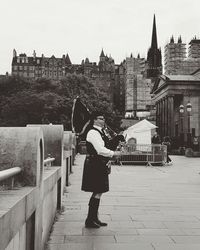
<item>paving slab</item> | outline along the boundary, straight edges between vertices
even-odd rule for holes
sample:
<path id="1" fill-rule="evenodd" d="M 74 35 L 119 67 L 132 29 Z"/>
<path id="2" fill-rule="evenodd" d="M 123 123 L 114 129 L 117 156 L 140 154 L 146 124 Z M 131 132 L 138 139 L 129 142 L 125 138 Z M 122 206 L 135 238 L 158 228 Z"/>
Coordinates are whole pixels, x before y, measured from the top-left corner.
<path id="1" fill-rule="evenodd" d="M 81 191 L 81 180 L 85 155 L 77 155 L 73 169 L 73 174 L 70 175 L 70 186 L 66 187 L 66 191 L 63 197 L 63 211 L 57 217 L 57 219 L 53 226 L 46 250 L 70 249 L 71 250 L 113 250 L 127 250 L 131 249 L 142 250 L 195 250 L 200 249 L 200 160 L 199 158 L 188 158 L 184 156 L 171 156 L 173 162 L 173 166 L 161 166 L 151 167 L 132 165 L 116 166 L 112 166 L 112 172 L 110 176 L 110 191 L 102 195 L 99 213 L 100 220 L 108 222 L 108 226 L 97 229 L 85 229 L 84 222 L 87 215 L 88 203 L 91 194 Z"/>

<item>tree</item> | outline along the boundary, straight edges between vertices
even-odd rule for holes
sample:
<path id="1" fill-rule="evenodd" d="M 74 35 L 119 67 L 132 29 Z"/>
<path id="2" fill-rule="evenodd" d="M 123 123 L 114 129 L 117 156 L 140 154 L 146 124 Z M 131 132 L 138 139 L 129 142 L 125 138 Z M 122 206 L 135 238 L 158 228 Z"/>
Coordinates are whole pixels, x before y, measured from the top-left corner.
<path id="1" fill-rule="evenodd" d="M 96 87 L 93 81 L 82 75 L 72 74 L 68 74 L 65 78 L 56 81 L 44 78 L 36 80 L 28 80 L 17 77 L 10 77 L 5 80 L 0 80 L 0 118 L 1 126 L 25 126 L 28 124 L 40 124 L 44 123 L 63 124 L 65 129 L 71 130 L 71 119 L 73 100 L 78 96 L 80 96 L 82 102 L 87 106 L 90 111 L 99 110 L 105 113 L 109 123 L 115 127 L 117 123 L 114 119 L 115 113 L 114 113 L 110 104 L 109 94 L 102 88 Z"/>

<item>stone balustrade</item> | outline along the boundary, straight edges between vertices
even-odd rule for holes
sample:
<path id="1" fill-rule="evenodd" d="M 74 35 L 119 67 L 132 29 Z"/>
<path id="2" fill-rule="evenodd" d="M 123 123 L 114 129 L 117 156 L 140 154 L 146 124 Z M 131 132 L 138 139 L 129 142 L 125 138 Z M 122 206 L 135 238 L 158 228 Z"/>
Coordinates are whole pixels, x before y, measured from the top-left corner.
<path id="1" fill-rule="evenodd" d="M 50 230 L 55 218 L 57 210 L 62 208 L 62 197 L 66 185 L 69 185 L 69 176 L 72 171 L 73 160 L 76 152 L 76 139 L 74 134 L 70 131 L 64 131 L 63 125 L 33 125 L 31 124 L 26 127 L 6 128 L 0 128 L 0 171 L 17 167 L 22 170 L 16 176 L 12 177 L 12 187 L 9 179 L 0 183 L 0 250 L 43 250 L 49 235 Z M 56 158 L 51 167 L 44 168 L 44 159 L 50 157 Z"/>

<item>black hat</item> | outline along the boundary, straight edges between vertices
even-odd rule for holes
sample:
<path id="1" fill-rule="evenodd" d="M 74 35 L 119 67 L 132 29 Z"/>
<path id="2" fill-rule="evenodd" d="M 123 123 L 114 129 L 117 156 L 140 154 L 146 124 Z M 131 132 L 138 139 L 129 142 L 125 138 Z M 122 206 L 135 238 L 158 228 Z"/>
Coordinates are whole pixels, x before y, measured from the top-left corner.
<path id="1" fill-rule="evenodd" d="M 95 120 L 98 116 L 104 116 L 103 112 L 99 111 L 93 111 L 91 114 L 91 120 Z"/>

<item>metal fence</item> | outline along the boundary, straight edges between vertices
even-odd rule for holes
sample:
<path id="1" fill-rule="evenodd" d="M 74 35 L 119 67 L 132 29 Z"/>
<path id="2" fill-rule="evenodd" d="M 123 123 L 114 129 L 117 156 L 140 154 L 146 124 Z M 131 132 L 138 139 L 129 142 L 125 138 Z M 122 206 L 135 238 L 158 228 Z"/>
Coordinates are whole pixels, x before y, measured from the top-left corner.
<path id="1" fill-rule="evenodd" d="M 156 164 L 158 164 L 165 165 L 167 158 L 167 147 L 166 145 L 154 144 L 150 145 L 152 144 L 127 144 L 123 146 L 121 158 L 120 156 L 119 160 L 121 164 L 126 163 L 145 163 L 149 165 Z"/>

